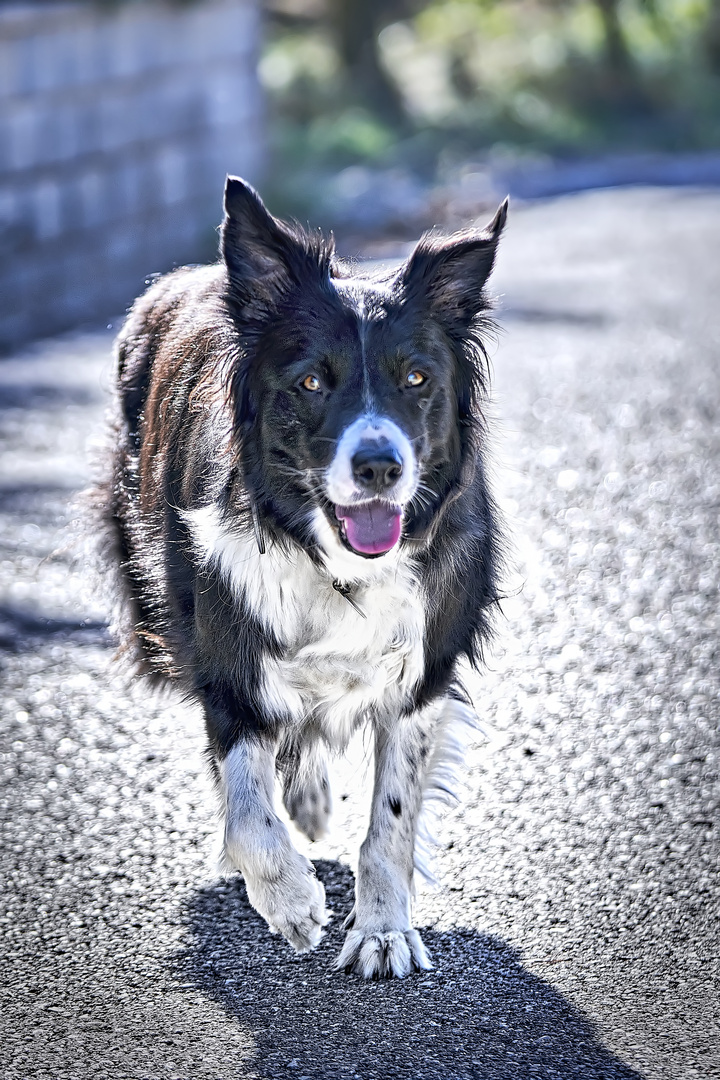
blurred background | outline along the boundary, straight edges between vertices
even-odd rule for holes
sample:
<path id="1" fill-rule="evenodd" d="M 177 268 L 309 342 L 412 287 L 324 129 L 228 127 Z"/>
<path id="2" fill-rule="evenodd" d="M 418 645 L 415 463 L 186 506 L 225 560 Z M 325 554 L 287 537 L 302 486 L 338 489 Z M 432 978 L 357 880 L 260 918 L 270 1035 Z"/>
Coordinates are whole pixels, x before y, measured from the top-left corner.
<path id="1" fill-rule="evenodd" d="M 720 362 L 720 8 L 709 0 L 233 0 L 99 2 L 0 4 L 0 383 L 0 939 L 0 1074 L 1 1080 L 229 1076 L 518 1080 L 704 1080 L 720 1076 L 720 1005 L 714 980 L 720 948 Z M 438 824 L 438 892 L 419 894 L 416 912 L 438 972 L 385 987 L 327 975 L 340 944 L 367 802 L 362 746 L 334 771 L 335 830 L 311 850 L 337 915 L 317 953 L 292 958 L 252 912 L 239 879 L 221 883 L 209 867 L 218 820 L 195 707 L 128 686 L 107 627 L 111 606 L 73 534 L 91 531 L 73 499 L 102 466 L 114 336 L 124 310 L 154 273 L 215 257 L 225 172 L 241 173 L 257 185 L 273 211 L 335 230 L 344 256 L 401 257 L 423 228 L 484 221 L 508 191 L 513 207 L 490 288 L 500 296 L 498 345 L 493 344 L 493 482 L 512 542 L 504 618 L 482 679 L 469 683 L 489 738 L 466 753 L 467 791 Z"/>
<path id="2" fill-rule="evenodd" d="M 535 196 L 613 183 L 699 178 L 711 166 L 696 153 L 717 148 L 720 129 L 720 7 L 708 0 L 309 0 L 276 0 L 270 2 L 259 72 L 268 100 L 269 150 L 278 167 L 269 178 L 282 204 L 294 207 L 304 197 L 307 209 L 315 209 L 319 195 L 336 216 L 367 229 L 381 217 L 390 226 L 413 233 L 429 219 L 452 225 L 476 213 L 479 201 L 491 202 L 509 190 L 519 196 Z M 696 156 L 681 163 L 666 156 L 679 152 Z"/>
<path id="3" fill-rule="evenodd" d="M 711 0 L 171 0 L 88 0 L 78 3 L 0 3 L 0 349 L 122 312 L 150 274 L 214 256 L 224 173 L 239 172 L 261 187 L 273 211 L 334 228 L 347 253 L 394 254 L 399 242 L 434 224 L 452 227 L 483 215 L 506 191 L 521 199 L 615 184 L 716 183 L 720 179 L 720 6 Z"/>

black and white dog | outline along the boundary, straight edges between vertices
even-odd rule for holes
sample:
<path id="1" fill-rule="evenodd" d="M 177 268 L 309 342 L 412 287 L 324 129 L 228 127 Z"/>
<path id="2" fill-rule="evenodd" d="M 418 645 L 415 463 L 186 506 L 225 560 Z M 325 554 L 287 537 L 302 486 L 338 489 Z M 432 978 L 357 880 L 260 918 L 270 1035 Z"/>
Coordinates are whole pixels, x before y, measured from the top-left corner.
<path id="1" fill-rule="evenodd" d="M 340 751 L 360 724 L 374 732 L 375 774 L 369 830 L 360 852 L 355 905 L 337 968 L 381 978 L 431 966 L 410 914 L 417 822 L 423 799 L 449 745 L 449 730 L 468 710 L 455 671 L 460 658 L 479 659 L 497 596 L 499 532 L 484 465 L 487 370 L 484 335 L 491 324 L 485 288 L 507 213 L 504 203 L 486 230 L 422 239 L 399 271 L 373 277 L 351 272 L 335 259 L 332 242 L 271 217 L 255 191 L 240 179 L 228 178 L 219 264 L 180 270 L 158 280 L 132 309 L 118 342 L 119 407 L 112 478 L 103 506 L 121 573 L 130 646 L 142 669 L 174 684 L 203 705 L 213 765 L 225 807 L 224 852 L 227 865 L 242 871 L 252 906 L 300 952 L 317 946 L 327 917 L 322 887 L 310 862 L 297 852 L 273 804 L 276 772 L 290 817 L 311 840 L 322 834 L 331 808 L 325 750 Z"/>

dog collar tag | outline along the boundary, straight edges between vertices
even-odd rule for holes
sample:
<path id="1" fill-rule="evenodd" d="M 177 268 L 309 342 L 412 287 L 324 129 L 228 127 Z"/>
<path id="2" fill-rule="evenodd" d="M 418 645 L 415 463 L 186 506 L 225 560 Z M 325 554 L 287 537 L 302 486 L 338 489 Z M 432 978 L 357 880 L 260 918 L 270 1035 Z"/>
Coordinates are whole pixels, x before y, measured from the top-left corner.
<path id="1" fill-rule="evenodd" d="M 343 596 L 347 601 L 361 617 L 366 618 L 365 614 L 352 595 L 352 588 L 351 586 L 337 579 L 333 581 L 333 589 Z"/>
<path id="2" fill-rule="evenodd" d="M 254 535 L 260 555 L 265 555 L 265 544 L 263 535 L 261 529 L 256 507 L 254 503 L 251 503 L 251 511 Z"/>

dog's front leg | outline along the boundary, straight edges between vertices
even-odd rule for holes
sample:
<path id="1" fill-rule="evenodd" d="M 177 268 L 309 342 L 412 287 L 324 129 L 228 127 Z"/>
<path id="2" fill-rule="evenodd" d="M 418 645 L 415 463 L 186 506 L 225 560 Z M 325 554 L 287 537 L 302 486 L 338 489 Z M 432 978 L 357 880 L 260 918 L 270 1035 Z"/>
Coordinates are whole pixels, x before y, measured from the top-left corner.
<path id="1" fill-rule="evenodd" d="M 299 952 L 316 947 L 328 918 L 323 885 L 317 880 L 312 863 L 298 853 L 292 844 L 287 830 L 274 811 L 275 746 L 270 741 L 257 737 L 239 739 L 219 764 L 219 769 L 225 812 L 224 853 L 225 861 L 242 873 L 250 902 L 274 931 L 279 931 Z"/>
<path id="2" fill-rule="evenodd" d="M 424 777 L 431 748 L 434 718 L 425 711 L 398 720 L 392 727 L 375 729 L 375 778 L 369 830 L 360 852 L 355 907 L 349 922 L 352 926 L 335 966 L 339 970 L 351 970 L 370 978 L 404 976 L 415 968 L 425 970 L 432 967 L 418 932 L 411 926 L 411 896 L 417 823 L 422 802 Z"/>

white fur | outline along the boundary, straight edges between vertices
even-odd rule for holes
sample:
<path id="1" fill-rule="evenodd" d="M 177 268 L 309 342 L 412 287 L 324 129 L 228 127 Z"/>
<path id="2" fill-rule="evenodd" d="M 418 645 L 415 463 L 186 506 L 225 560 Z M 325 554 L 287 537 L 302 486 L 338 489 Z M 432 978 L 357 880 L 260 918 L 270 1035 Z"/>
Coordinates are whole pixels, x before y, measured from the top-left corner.
<path id="1" fill-rule="evenodd" d="M 350 930 L 346 937 L 343 947 L 334 965 L 335 970 L 353 970 L 367 978 L 381 978 L 389 976 L 404 977 L 413 970 L 430 970 L 434 967 L 428 956 L 419 934 L 415 929 L 404 931 L 390 931 L 365 934 L 359 930 Z"/>
<path id="2" fill-rule="evenodd" d="M 428 764 L 428 750 L 433 746 L 445 703 L 439 702 L 400 718 L 383 730 L 376 727 L 375 772 L 370 828 L 360 850 L 355 907 L 347 925 L 352 925 L 335 967 L 352 970 L 367 977 L 403 976 L 414 968 L 427 969 L 432 966 L 418 934 L 412 929 L 411 912 L 414 850 L 418 817 L 421 807 Z"/>
<path id="3" fill-rule="evenodd" d="M 255 539 L 222 522 L 218 508 L 211 506 L 185 514 L 196 547 L 204 563 L 215 563 L 238 596 L 244 599 L 253 614 L 279 641 L 284 649 L 281 658 L 265 658 L 260 694 L 269 714 L 294 726 L 309 722 L 320 729 L 330 744 L 342 749 L 359 723 L 369 714 L 397 716 L 423 672 L 424 611 L 419 586 L 408 562 L 397 551 L 371 561 L 345 551 L 328 526 L 326 567 L 318 568 L 300 548 L 288 552 L 272 545 L 261 556 Z M 333 586 L 334 579 L 355 584 L 352 596 L 365 618 Z"/>
<path id="4" fill-rule="evenodd" d="M 258 742 L 241 740 L 218 765 L 225 812 L 224 853 L 225 864 L 240 870 L 244 877 L 249 900 L 273 930 L 280 932 L 300 952 L 316 947 L 329 916 L 325 908 L 325 890 L 316 877 L 311 863 L 295 850 L 285 826 L 276 815 L 273 804 L 275 765 L 275 749 Z"/>
<path id="5" fill-rule="evenodd" d="M 279 658 L 265 657 L 260 691 L 263 707 L 284 726 L 283 739 L 292 760 L 278 762 L 285 773 L 285 803 L 293 817 L 310 837 L 322 834 L 330 807 L 325 767 L 315 741 L 319 733 L 331 746 L 342 749 L 359 723 L 370 718 L 375 732 L 375 776 L 370 830 L 360 852 L 353 924 L 335 967 L 371 977 L 400 976 L 432 966 L 411 920 L 412 884 L 418 821 L 423 798 L 445 793 L 462 753 L 457 731 L 467 727 L 469 711 L 460 702 L 440 701 L 407 715 L 404 709 L 423 673 L 425 619 L 420 586 L 404 553 L 397 549 L 371 561 L 347 551 L 319 509 L 312 521 L 324 553 L 324 565 L 316 566 L 300 548 L 282 549 L 271 544 L 261 555 L 254 536 L 223 520 L 219 508 L 212 506 L 185 514 L 199 558 L 216 566 L 239 598 L 282 645 Z M 251 904 L 300 951 L 315 947 L 327 920 L 322 886 L 315 878 L 311 864 L 296 851 L 272 804 L 276 747 L 241 739 L 219 765 L 226 812 L 225 861 L 243 872 Z M 365 617 L 332 587 L 336 578 L 352 588 L 352 598 Z"/>
<path id="6" fill-rule="evenodd" d="M 331 502 L 343 506 L 367 500 L 367 492 L 357 487 L 353 476 L 352 459 L 361 443 L 375 441 L 388 443 L 396 449 L 402 460 L 402 474 L 397 483 L 383 494 L 383 498 L 402 507 L 414 496 L 417 486 L 417 466 L 412 447 L 406 435 L 392 420 L 371 413 L 359 417 L 346 428 L 339 440 L 334 457 L 325 475 L 325 487 L 327 495 Z"/>

